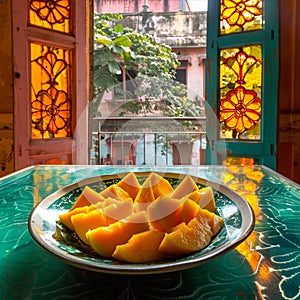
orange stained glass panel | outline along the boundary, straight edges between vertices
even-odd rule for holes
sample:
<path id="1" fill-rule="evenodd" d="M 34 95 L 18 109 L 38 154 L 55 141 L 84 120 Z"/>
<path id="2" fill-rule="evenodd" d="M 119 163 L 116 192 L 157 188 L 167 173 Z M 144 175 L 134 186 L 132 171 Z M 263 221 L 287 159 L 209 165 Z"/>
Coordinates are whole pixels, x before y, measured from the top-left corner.
<path id="1" fill-rule="evenodd" d="M 235 32 L 243 32 L 253 30 L 258 30 L 262 29 L 263 19 L 263 0 L 221 0 L 220 11 L 220 34 L 229 34 Z"/>
<path id="2" fill-rule="evenodd" d="M 246 139 L 255 140 L 260 139 L 260 126 L 262 106 L 261 96 L 262 80 L 262 55 L 261 46 L 257 45 L 238 48 L 234 48 L 221 50 L 220 55 L 220 101 L 219 118 L 221 125 L 220 138 Z"/>
<path id="3" fill-rule="evenodd" d="M 55 30 L 66 33 L 72 33 L 71 18 L 71 12 L 72 0 L 30 0 L 29 13 L 29 20 L 30 24 L 49 29 Z"/>
<path id="4" fill-rule="evenodd" d="M 71 68 L 70 64 L 71 58 L 71 50 L 57 48 L 31 43 L 31 112 L 32 134 L 32 139 L 43 139 L 65 137 L 71 137 Z"/>

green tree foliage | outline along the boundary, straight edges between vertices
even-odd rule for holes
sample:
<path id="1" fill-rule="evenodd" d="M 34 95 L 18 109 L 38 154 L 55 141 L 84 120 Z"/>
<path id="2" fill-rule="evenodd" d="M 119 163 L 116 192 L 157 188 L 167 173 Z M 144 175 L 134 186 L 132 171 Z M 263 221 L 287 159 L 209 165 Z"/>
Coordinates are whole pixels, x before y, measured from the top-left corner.
<path id="1" fill-rule="evenodd" d="M 199 116 L 200 112 L 200 107 L 192 100 L 187 97 L 186 86 L 174 81 L 176 69 L 180 64 L 176 55 L 168 45 L 158 43 L 153 36 L 139 33 L 129 28 L 125 28 L 120 22 L 123 17 L 119 14 L 101 14 L 95 13 L 94 20 L 95 47 L 94 52 L 94 82 L 96 95 L 100 98 L 99 95 L 114 88 L 119 84 L 117 76 L 122 73 L 122 67 L 126 71 L 128 76 L 133 73 L 137 75 L 131 82 L 135 86 L 134 93 L 130 95 L 126 94 L 123 98 L 127 100 L 123 106 L 123 111 L 119 113 L 122 115 L 129 113 L 148 115 L 159 111 L 162 115 L 173 116 Z"/>

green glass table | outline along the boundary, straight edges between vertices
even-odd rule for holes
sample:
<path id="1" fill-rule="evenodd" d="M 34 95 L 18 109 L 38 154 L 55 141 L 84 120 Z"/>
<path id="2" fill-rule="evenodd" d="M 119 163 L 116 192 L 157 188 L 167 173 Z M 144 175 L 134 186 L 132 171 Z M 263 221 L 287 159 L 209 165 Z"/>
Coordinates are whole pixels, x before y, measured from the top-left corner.
<path id="1" fill-rule="evenodd" d="M 183 166 L 155 168 L 140 167 L 88 166 L 32 166 L 0 179 L 0 299 L 154 299 L 300 299 L 300 186 L 277 173 L 263 166 L 207 166 L 193 167 Z M 158 171 L 162 172 L 187 173 L 228 186 L 246 199 L 252 206 L 256 219 L 254 230 L 248 238 L 236 248 L 217 258 L 193 268 L 160 274 L 138 275 L 128 275 L 110 274 L 90 271 L 72 266 L 52 256 L 35 242 L 28 231 L 28 218 L 33 208 L 48 195 L 65 186 L 90 177 L 129 171 Z"/>

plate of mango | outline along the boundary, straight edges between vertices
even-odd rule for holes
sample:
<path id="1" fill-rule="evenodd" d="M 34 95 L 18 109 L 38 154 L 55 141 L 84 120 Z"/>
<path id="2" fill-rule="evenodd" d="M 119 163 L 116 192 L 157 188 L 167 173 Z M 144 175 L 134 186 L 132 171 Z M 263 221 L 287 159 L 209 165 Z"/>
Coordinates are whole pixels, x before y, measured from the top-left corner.
<path id="1" fill-rule="evenodd" d="M 247 238 L 253 230 L 255 218 L 250 205 L 241 196 L 224 186 L 204 179 L 186 174 L 150 172 L 126 172 L 128 173 L 102 175 L 86 179 L 65 187 L 48 196 L 37 205 L 30 214 L 28 222 L 29 231 L 34 240 L 44 249 L 57 258 L 74 266 L 94 271 L 121 274 L 148 274 L 170 272 L 193 267 L 217 257 L 231 250 Z"/>

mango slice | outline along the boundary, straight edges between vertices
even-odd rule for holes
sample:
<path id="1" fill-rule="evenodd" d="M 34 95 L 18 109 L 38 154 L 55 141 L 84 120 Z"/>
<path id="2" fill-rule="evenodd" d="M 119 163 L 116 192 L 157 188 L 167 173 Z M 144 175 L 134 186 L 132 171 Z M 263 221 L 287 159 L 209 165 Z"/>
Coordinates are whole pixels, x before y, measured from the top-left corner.
<path id="1" fill-rule="evenodd" d="M 200 208 L 198 204 L 194 201 L 190 199 L 187 199 L 182 202 L 180 209 L 179 219 L 179 223 L 178 224 L 183 222 L 187 224 L 190 221 L 196 216 Z"/>
<path id="2" fill-rule="evenodd" d="M 85 186 L 82 192 L 73 205 L 70 210 L 72 210 L 79 207 L 88 206 L 92 204 L 97 204 L 95 203 L 101 202 L 105 200 L 105 198 L 103 197 L 97 192 L 91 188 L 87 186 Z"/>
<path id="3" fill-rule="evenodd" d="M 215 236 L 221 229 L 224 224 L 224 220 L 219 216 L 205 209 L 200 209 L 198 213 L 195 218 L 197 218 L 199 222 L 201 222 L 204 224 L 208 224 L 212 232 L 213 236 Z"/>
<path id="4" fill-rule="evenodd" d="M 179 222 L 179 215 L 181 207 L 181 201 L 178 199 L 168 197 L 164 197 L 153 202 L 148 206 L 147 211 L 148 220 L 151 227 L 159 231 L 168 232 L 172 227 L 176 226 Z"/>
<path id="5" fill-rule="evenodd" d="M 124 219 L 114 223 L 108 226 L 103 227 L 99 227 L 95 229 L 91 230 L 86 233 L 86 236 L 92 248 L 99 254 L 104 257 L 111 257 L 117 245 L 124 244 L 131 238 L 133 234 L 149 230 L 149 225 L 147 219 L 146 213 L 142 210 L 141 212 L 135 213 Z"/>
<path id="6" fill-rule="evenodd" d="M 87 244 L 89 244 L 89 242 L 87 238 L 86 237 L 86 233 L 90 230 L 94 229 L 101 226 L 105 226 L 109 225 L 109 223 L 106 217 L 103 213 L 103 212 L 97 209 L 95 209 L 87 213 L 82 213 L 76 214 L 71 217 L 71 220 L 74 230 L 82 241 Z"/>
<path id="7" fill-rule="evenodd" d="M 213 213 L 206 210 L 200 209 L 195 217 L 187 225 L 183 222 L 176 226 L 171 233 L 166 233 L 164 238 L 159 246 L 159 250 L 167 254 L 174 255 L 180 255 L 189 254 L 200 250 L 208 246 L 212 239 L 220 230 L 223 225 L 223 219 Z"/>
<path id="8" fill-rule="evenodd" d="M 138 180 L 134 172 L 130 172 L 117 183 L 117 185 L 127 192 L 132 199 L 135 200 L 136 196 L 138 193 L 140 189 L 140 185 Z"/>
<path id="9" fill-rule="evenodd" d="M 170 197 L 176 198 L 179 199 L 194 191 L 198 190 L 198 188 L 195 182 L 191 176 L 190 175 L 186 175 L 184 178 L 178 185 L 170 195 Z"/>
<path id="10" fill-rule="evenodd" d="M 112 198 L 130 202 L 133 202 L 132 198 L 129 195 L 126 191 L 116 184 L 112 184 L 114 185 L 111 185 L 102 191 L 100 192 L 100 196 L 107 198 L 111 197 Z"/>
<path id="11" fill-rule="evenodd" d="M 116 221 L 118 221 L 127 217 L 133 213 L 133 203 L 125 201 L 113 199 L 115 201 L 109 201 L 110 199 L 107 199 L 108 204 L 102 208 L 103 212 L 106 217 L 107 218 Z"/>
<path id="12" fill-rule="evenodd" d="M 147 263 L 161 260 L 165 258 L 165 254 L 159 251 L 159 246 L 161 242 L 164 237 L 165 233 L 163 232 L 152 229 L 133 235 L 126 244 L 116 246 L 116 248 L 112 256 L 117 259 L 121 261 L 129 262 L 134 263 Z"/>
<path id="13" fill-rule="evenodd" d="M 150 204 L 156 200 L 154 194 L 152 187 L 153 186 L 148 186 L 150 187 L 141 187 L 135 199 L 135 203 L 136 211 L 147 210 L 147 208 Z"/>
<path id="14" fill-rule="evenodd" d="M 172 190 L 173 192 L 173 188 L 167 179 L 156 173 L 153 172 L 149 174 L 149 175 L 144 182 L 141 187 L 141 189 L 146 188 L 152 187 L 153 192 L 154 196 L 155 199 L 165 196 L 171 192 Z"/>
<path id="15" fill-rule="evenodd" d="M 88 206 L 83 206 L 85 207 L 78 207 L 74 209 L 72 209 L 65 213 L 60 215 L 59 216 L 60 221 L 67 227 L 72 230 L 74 231 L 74 227 L 71 221 L 71 217 L 76 214 L 81 213 L 86 213 L 88 209 Z"/>
<path id="16" fill-rule="evenodd" d="M 189 195 L 188 194 L 188 198 L 193 200 L 197 203 L 198 203 L 201 208 L 206 209 L 212 212 L 214 212 L 216 209 L 216 205 L 213 190 L 211 186 L 207 186 L 193 192 Z"/>

